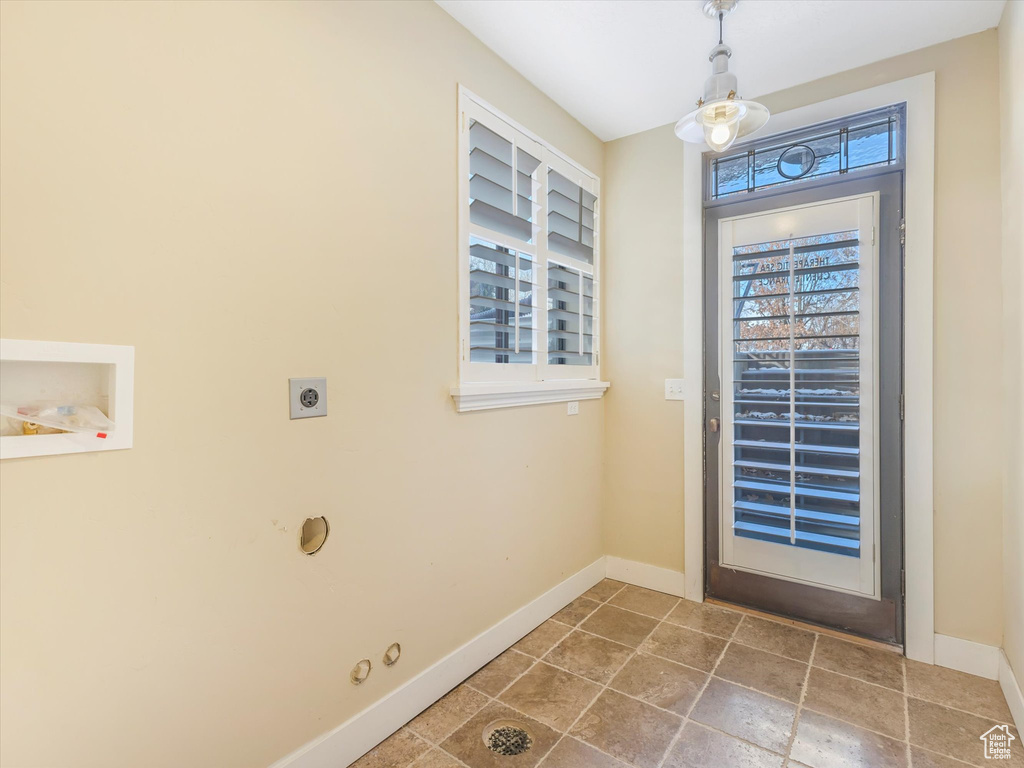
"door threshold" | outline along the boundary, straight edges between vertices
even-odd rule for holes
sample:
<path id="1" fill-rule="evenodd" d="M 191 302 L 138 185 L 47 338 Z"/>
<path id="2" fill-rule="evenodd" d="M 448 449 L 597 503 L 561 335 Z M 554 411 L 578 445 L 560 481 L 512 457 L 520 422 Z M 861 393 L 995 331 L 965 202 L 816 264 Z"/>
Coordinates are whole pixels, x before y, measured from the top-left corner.
<path id="1" fill-rule="evenodd" d="M 817 625 L 754 609 L 747 606 L 729 602 L 715 598 L 706 597 L 704 602 L 749 615 L 839 639 L 868 647 L 904 655 L 904 648 L 899 645 L 887 643 L 834 629 Z"/>

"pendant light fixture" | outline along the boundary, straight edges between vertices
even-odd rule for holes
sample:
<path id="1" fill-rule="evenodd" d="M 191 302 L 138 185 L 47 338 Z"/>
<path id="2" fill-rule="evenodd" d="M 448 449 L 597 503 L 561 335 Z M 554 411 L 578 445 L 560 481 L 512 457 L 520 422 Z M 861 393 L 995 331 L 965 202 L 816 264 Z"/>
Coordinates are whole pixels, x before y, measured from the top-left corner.
<path id="1" fill-rule="evenodd" d="M 709 58 L 712 65 L 712 74 L 705 82 L 703 95 L 697 102 L 697 109 L 679 120 L 675 127 L 675 133 L 681 140 L 697 143 L 704 143 L 716 152 L 722 152 L 729 148 L 737 139 L 752 133 L 765 125 L 769 117 L 769 110 L 758 102 L 743 100 L 737 96 L 737 77 L 728 71 L 728 61 L 732 54 L 731 49 L 723 43 L 724 17 L 736 8 L 739 0 L 706 0 L 703 9 L 705 15 L 719 20 L 720 36 L 718 44 L 712 49 Z"/>

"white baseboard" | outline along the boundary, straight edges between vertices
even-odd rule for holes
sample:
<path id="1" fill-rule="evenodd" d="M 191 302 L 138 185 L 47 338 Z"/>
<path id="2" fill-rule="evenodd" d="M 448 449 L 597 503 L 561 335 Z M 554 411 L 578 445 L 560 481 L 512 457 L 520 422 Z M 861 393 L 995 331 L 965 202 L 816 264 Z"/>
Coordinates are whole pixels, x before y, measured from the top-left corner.
<path id="1" fill-rule="evenodd" d="M 1019 730 L 1024 726 L 1024 695 L 1012 668 L 1004 651 L 999 648 L 957 638 L 935 634 L 935 664 L 941 666 L 993 680 L 998 680 L 1014 721 Z"/>
<path id="2" fill-rule="evenodd" d="M 1015 724 L 1020 732 L 1024 729 L 1024 694 L 1004 651 L 1000 650 L 999 669 L 998 680 L 1011 712 Z"/>
<path id="3" fill-rule="evenodd" d="M 567 604 L 602 580 L 606 573 L 606 559 L 603 556 L 453 652 L 393 692 L 329 732 L 315 739 L 273 764 L 270 768 L 338 768 L 349 765 L 460 683 L 534 629 Z"/>
<path id="4" fill-rule="evenodd" d="M 611 556 L 607 556 L 607 577 L 630 584 L 680 597 L 685 597 L 686 589 L 684 573 L 660 567 Z"/>
<path id="5" fill-rule="evenodd" d="M 1001 650 L 997 647 L 948 636 L 936 634 L 934 640 L 934 664 L 996 681 L 999 676 Z"/>

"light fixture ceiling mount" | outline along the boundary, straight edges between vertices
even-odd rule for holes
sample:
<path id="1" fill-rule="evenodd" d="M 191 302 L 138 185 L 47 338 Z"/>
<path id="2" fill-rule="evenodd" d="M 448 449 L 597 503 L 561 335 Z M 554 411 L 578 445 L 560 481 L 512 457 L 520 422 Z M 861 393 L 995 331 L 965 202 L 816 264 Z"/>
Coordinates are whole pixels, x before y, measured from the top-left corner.
<path id="1" fill-rule="evenodd" d="M 706 0 L 702 8 L 704 15 L 713 20 L 717 20 L 720 15 L 724 18 L 730 14 L 737 6 L 738 0 Z"/>
<path id="2" fill-rule="evenodd" d="M 723 19 L 737 8 L 738 0 L 706 0 L 703 7 L 704 14 L 719 21 L 720 34 L 719 43 L 710 51 L 709 60 L 712 65 L 712 73 L 705 83 L 703 96 L 697 101 L 697 109 L 681 119 L 675 126 L 675 132 L 681 140 L 697 143 L 705 143 L 716 152 L 725 151 L 739 138 L 750 134 L 764 126 L 769 118 L 769 111 L 761 103 L 741 99 L 737 94 L 738 85 L 736 76 L 728 71 L 728 63 L 733 51 L 723 43 Z"/>

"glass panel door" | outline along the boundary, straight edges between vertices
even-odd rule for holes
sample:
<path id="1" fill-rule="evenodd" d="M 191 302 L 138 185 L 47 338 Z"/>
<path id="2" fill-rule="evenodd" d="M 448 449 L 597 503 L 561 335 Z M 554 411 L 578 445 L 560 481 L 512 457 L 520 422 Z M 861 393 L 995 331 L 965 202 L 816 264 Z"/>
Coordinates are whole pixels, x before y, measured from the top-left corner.
<path id="1" fill-rule="evenodd" d="M 876 556 L 878 527 L 876 367 L 873 356 L 877 345 L 876 288 L 878 194 L 872 194 L 721 220 L 719 234 L 721 430 L 721 565 L 873 598 L 881 597 Z"/>

